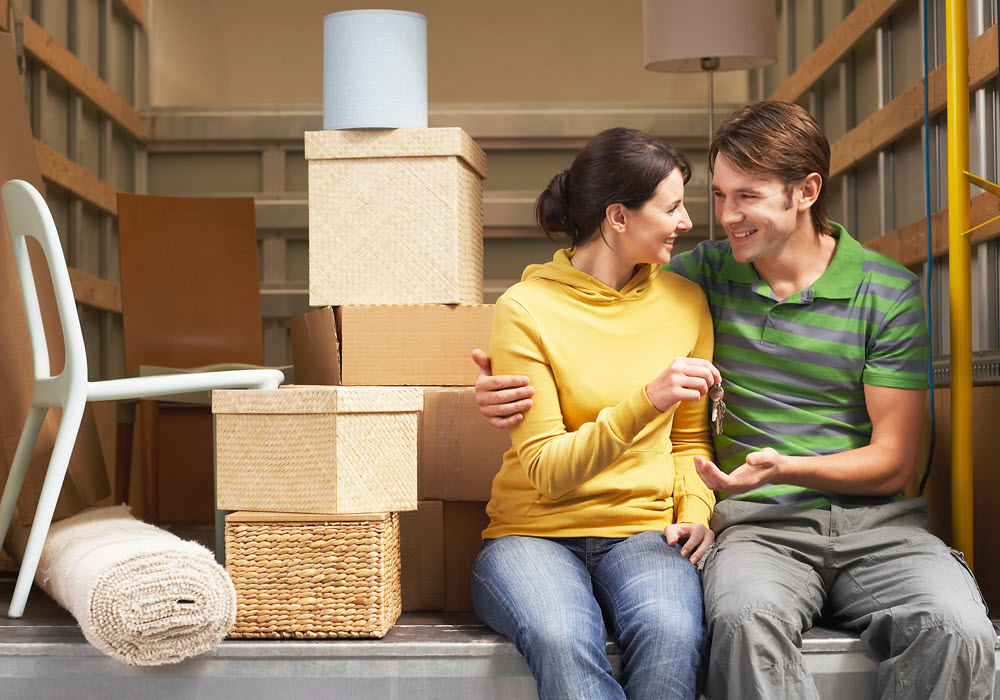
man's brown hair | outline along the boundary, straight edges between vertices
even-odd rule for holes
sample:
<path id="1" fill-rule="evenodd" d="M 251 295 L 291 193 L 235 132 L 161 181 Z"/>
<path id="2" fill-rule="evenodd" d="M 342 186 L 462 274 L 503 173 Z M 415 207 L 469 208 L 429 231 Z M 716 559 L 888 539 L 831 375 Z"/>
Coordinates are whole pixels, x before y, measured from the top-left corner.
<path id="1" fill-rule="evenodd" d="M 786 185 L 786 192 L 790 195 L 792 185 L 800 182 L 811 173 L 818 173 L 822 180 L 820 192 L 809 211 L 815 232 L 828 235 L 832 233 L 827 214 L 827 183 L 829 179 L 830 145 L 822 129 L 806 110 L 795 104 L 777 101 L 762 101 L 741 108 L 728 117 L 717 130 L 710 148 L 710 164 L 713 168 L 717 155 L 721 154 L 734 168 L 748 175 L 762 173 L 775 176 Z"/>

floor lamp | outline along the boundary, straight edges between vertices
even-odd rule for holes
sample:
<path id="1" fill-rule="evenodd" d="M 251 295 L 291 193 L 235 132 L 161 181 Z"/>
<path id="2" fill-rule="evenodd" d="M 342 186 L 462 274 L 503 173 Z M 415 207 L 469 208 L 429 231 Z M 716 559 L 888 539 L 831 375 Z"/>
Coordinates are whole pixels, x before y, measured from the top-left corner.
<path id="1" fill-rule="evenodd" d="M 714 109 L 713 76 L 715 71 L 759 68 L 774 63 L 777 55 L 776 8 L 773 0 L 643 0 L 644 58 L 646 69 L 661 72 L 706 72 L 708 76 L 708 137 L 710 145 L 714 130 Z M 709 178 L 708 199 L 709 238 L 714 239 L 713 197 Z"/>

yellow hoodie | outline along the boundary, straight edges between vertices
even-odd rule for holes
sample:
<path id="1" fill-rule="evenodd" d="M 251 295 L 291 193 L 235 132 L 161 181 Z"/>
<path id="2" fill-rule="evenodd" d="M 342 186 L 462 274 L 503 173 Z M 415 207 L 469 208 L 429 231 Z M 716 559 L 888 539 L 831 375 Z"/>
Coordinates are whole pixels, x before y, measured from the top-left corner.
<path id="1" fill-rule="evenodd" d="M 694 471 L 693 456 L 712 457 L 706 400 L 680 403 L 661 413 L 650 403 L 643 388 L 680 356 L 712 359 L 713 341 L 712 321 L 703 292 L 696 284 L 653 265 L 643 265 L 620 292 L 571 266 L 571 250 L 559 250 L 551 262 L 527 267 L 520 283 L 510 288 L 496 303 L 490 349 L 494 374 L 527 375 L 535 389 L 534 404 L 521 423 L 510 429 L 513 446 L 504 456 L 487 509 L 491 522 L 483 534 L 485 539 L 514 534 L 554 537 L 624 537 L 679 522 L 708 524 L 715 498 Z"/>

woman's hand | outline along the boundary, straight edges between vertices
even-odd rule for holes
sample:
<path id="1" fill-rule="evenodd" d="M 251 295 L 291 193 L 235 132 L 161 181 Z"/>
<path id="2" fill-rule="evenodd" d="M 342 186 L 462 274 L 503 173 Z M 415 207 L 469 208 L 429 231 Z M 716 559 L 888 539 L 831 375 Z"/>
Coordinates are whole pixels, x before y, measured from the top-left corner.
<path id="1" fill-rule="evenodd" d="M 681 556 L 687 556 L 691 553 L 690 560 L 693 564 L 698 564 L 715 540 L 714 532 L 703 524 L 686 522 L 668 525 L 664 531 L 668 545 L 673 546 L 684 540 L 685 542 L 681 549 Z"/>
<path id="2" fill-rule="evenodd" d="M 646 385 L 645 392 L 653 406 L 662 412 L 680 401 L 696 401 L 705 396 L 712 385 L 721 382 L 721 375 L 711 362 L 700 358 L 677 357 L 663 373 Z"/>
<path id="3" fill-rule="evenodd" d="M 476 400 L 481 412 L 493 427 L 506 429 L 523 421 L 523 412 L 529 409 L 532 405 L 531 397 L 535 391 L 533 387 L 529 386 L 530 378 L 523 376 L 508 375 L 492 376 L 491 371 L 491 362 L 486 353 L 476 348 L 472 353 L 472 359 L 480 368 L 475 381 Z"/>

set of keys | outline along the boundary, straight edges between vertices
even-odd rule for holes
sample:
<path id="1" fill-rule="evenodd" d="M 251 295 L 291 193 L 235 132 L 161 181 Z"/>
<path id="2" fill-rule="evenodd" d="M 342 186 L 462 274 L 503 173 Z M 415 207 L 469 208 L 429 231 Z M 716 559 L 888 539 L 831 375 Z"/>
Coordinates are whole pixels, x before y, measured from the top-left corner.
<path id="1" fill-rule="evenodd" d="M 710 419 L 711 429 L 713 437 L 717 437 L 723 435 L 723 418 L 726 412 L 726 405 L 724 401 L 724 391 L 720 382 L 710 387 L 708 394 L 711 404 Z"/>

